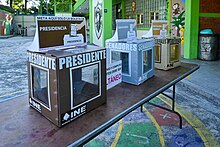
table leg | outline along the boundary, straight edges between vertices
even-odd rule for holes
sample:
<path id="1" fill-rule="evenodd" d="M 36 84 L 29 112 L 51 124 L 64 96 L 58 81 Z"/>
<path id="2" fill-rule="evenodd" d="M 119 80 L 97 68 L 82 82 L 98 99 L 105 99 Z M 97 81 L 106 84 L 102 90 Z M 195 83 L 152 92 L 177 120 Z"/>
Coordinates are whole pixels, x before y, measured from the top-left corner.
<path id="1" fill-rule="evenodd" d="M 164 93 L 162 93 L 162 94 L 172 100 L 172 110 L 169 109 L 153 103 L 149 102 L 146 102 L 149 104 L 154 106 L 168 111 L 174 113 L 178 115 L 180 121 L 179 126 L 181 130 L 182 128 L 182 119 L 181 115 L 177 112 L 175 110 L 175 96 L 176 88 L 175 90 L 175 85 L 174 83 L 173 88 L 172 97 Z M 141 113 L 143 110 L 142 109 L 142 105 L 141 108 Z"/>

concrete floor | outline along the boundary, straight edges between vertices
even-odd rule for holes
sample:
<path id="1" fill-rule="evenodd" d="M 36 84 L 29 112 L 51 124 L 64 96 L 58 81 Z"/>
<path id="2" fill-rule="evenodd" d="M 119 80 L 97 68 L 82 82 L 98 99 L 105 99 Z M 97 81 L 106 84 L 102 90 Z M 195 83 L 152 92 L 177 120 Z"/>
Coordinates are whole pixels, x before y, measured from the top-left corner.
<path id="1" fill-rule="evenodd" d="M 32 37 L 10 37 L 12 38 L 0 39 L 0 64 L 1 62 L 0 69 L 0 102 L 20 95 L 27 93 L 28 89 L 27 88 L 27 64 L 26 66 L 27 60 L 27 54 L 26 52 L 27 48 L 31 43 L 33 39 Z"/>
<path id="2" fill-rule="evenodd" d="M 176 100 L 176 110 L 180 113 L 184 120 L 183 123 L 183 129 L 179 129 L 178 125 L 179 125 L 178 117 L 171 113 L 161 109 L 153 107 L 148 104 L 144 105 L 144 112 L 140 112 L 140 108 L 131 113 L 120 121 L 84 146 L 170 146 L 220 146 L 220 98 L 220 61 L 182 60 L 185 62 L 195 63 L 200 65 L 200 69 L 180 82 L 176 86 L 177 91 Z M 0 39 L 0 102 L 4 103 L 4 101 L 19 95 L 26 94 L 27 92 L 27 77 L 26 62 L 27 58 L 26 53 L 27 47 L 30 45 L 33 38 L 27 37 L 11 37 L 13 38 Z M 152 101 L 155 103 L 168 107 L 171 105 L 169 99 L 161 95 L 160 95 Z M 170 89 L 165 92 L 169 95 L 173 91 Z"/>

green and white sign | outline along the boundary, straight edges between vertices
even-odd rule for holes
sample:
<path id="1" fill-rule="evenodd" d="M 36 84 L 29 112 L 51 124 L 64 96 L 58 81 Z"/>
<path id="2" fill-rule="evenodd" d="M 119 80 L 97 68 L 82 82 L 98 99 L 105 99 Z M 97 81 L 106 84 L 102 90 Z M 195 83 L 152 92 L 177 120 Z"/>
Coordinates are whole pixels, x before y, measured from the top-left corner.
<path id="1" fill-rule="evenodd" d="M 112 19 L 111 15 L 112 11 L 112 0 L 105 1 L 103 0 L 90 0 L 90 14 L 92 14 L 90 18 L 90 43 L 92 43 L 99 46 L 104 47 L 105 43 L 105 40 L 111 38 L 112 36 Z M 109 11 L 106 11 L 107 10 Z"/>

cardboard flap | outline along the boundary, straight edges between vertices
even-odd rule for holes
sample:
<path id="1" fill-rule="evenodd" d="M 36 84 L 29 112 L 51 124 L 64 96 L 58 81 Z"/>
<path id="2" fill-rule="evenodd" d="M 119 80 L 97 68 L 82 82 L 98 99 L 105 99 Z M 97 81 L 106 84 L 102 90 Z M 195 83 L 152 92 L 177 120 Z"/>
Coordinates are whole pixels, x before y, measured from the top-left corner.
<path id="1" fill-rule="evenodd" d="M 136 39 L 137 35 L 137 31 L 136 20 L 132 19 L 117 19 L 116 22 L 116 30 L 114 36 L 110 39 L 106 40 L 107 42 L 110 41 L 126 41 L 130 39 Z"/>
<path id="2" fill-rule="evenodd" d="M 36 31 L 34 40 L 32 44 L 29 48 L 30 50 L 40 52 L 38 51 L 43 52 L 49 50 L 68 48 L 80 45 L 85 45 L 87 41 L 86 30 L 86 19 L 83 17 L 70 17 L 50 16 L 38 16 L 36 19 Z"/>

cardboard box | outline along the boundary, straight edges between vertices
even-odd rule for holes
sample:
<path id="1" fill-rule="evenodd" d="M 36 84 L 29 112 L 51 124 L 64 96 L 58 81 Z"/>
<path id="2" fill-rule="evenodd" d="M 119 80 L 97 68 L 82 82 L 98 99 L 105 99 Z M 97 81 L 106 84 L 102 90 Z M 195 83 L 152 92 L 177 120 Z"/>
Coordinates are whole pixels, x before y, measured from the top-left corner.
<path id="1" fill-rule="evenodd" d="M 138 85 L 142 83 L 153 76 L 154 74 L 154 40 L 155 39 L 152 38 L 148 39 L 136 39 L 132 41 L 106 41 L 107 58 L 107 62 L 111 64 L 115 62 L 116 61 L 122 60 L 122 81 L 125 82 L 136 85 Z"/>
<path id="2" fill-rule="evenodd" d="M 179 38 L 156 38 L 155 41 L 155 47 L 154 51 L 155 61 L 155 68 L 165 70 L 167 70 L 180 66 L 181 48 L 181 39 Z"/>
<path id="3" fill-rule="evenodd" d="M 36 19 L 36 31 L 34 39 L 30 47 L 29 48 L 30 50 L 40 52 L 44 52 L 50 50 L 55 50 L 67 48 L 71 48 L 73 46 L 80 46 L 85 45 L 87 44 L 86 25 L 86 19 L 83 17 L 76 17 L 56 16 L 37 16 Z"/>
<path id="4" fill-rule="evenodd" d="M 28 73 L 29 95 L 29 102 L 31 106 L 56 125 L 60 127 L 81 116 L 103 104 L 106 103 L 106 50 L 96 46 L 89 45 L 82 47 L 77 47 L 66 50 L 53 50 L 42 53 L 30 51 L 28 51 Z"/>

